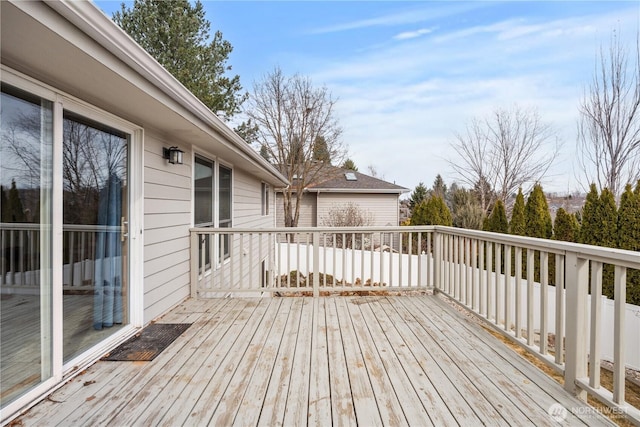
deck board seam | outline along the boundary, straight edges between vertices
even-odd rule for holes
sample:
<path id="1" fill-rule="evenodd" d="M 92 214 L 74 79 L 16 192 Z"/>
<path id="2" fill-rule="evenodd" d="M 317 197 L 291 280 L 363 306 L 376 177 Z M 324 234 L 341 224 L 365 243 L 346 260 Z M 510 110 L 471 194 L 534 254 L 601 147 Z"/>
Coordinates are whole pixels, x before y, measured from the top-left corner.
<path id="1" fill-rule="evenodd" d="M 410 345 L 398 331 L 393 321 L 381 306 L 379 300 L 373 303 L 379 308 L 378 311 L 382 315 L 376 316 L 370 305 L 370 315 L 375 318 L 380 328 L 388 341 L 390 348 L 393 352 L 398 363 L 401 367 L 414 390 L 433 425 L 437 425 L 436 420 L 432 419 L 436 414 L 429 413 L 430 407 L 425 406 L 425 402 L 419 397 L 420 393 L 415 383 L 410 379 L 412 378 L 408 365 L 412 362 L 418 366 L 423 376 L 423 381 L 428 383 L 439 400 L 446 409 L 446 413 L 452 418 L 448 423 L 455 422 L 452 414 L 442 397 L 442 396 L 429 377 L 428 373 L 424 370 L 416 356 L 413 352 Z M 396 339 L 400 342 L 405 343 L 397 347 L 391 341 L 392 335 L 396 335 Z M 406 355 L 402 358 L 400 351 L 402 345 L 407 349 L 411 356 Z M 382 324 L 385 320 L 381 318 L 383 314 L 386 320 L 390 324 L 387 328 Z M 403 363 L 401 359 L 405 357 L 408 359 L 409 363 Z M 393 329 L 394 333 L 388 329 Z M 441 424 L 445 421 L 441 419 Z"/>
<path id="2" fill-rule="evenodd" d="M 566 406 L 571 404 L 584 406 L 588 404 L 579 401 L 561 389 L 561 384 L 557 382 L 518 354 L 507 347 L 500 341 L 487 332 L 481 329 L 480 326 L 462 316 L 454 310 L 440 297 L 437 297 L 436 304 L 442 312 L 459 322 L 468 331 L 479 338 L 488 350 L 492 351 L 495 356 L 517 368 L 520 373 L 539 388 L 542 393 L 555 402 Z M 580 421 L 581 425 L 590 425 L 587 422 L 574 415 L 569 411 L 568 417 Z M 498 368 L 498 364 L 492 358 L 488 358 L 489 362 Z M 541 405 L 539 398 L 534 401 L 544 410 L 548 409 Z M 609 423 L 609 420 L 604 417 L 600 417 L 600 421 Z M 489 342 L 496 344 L 491 346 Z"/>
<path id="3" fill-rule="evenodd" d="M 442 347 L 442 343 L 431 335 L 420 325 L 413 327 L 418 329 L 423 338 L 428 338 L 433 346 L 433 349 L 439 349 L 441 357 L 432 353 L 432 355 L 437 364 L 443 362 L 448 365 L 443 371 L 459 394 L 464 399 L 475 414 L 486 423 L 496 423 L 495 415 L 504 423 L 508 424 L 508 421 L 498 412 L 493 404 L 487 400 L 487 398 L 481 389 L 469 378 L 469 374 L 457 364 L 456 360 L 448 353 L 447 349 Z M 395 298 L 393 306 L 397 309 L 399 304 L 403 312 L 416 323 L 419 323 L 416 315 L 403 304 L 401 300 Z M 469 395 L 483 395 L 483 399 L 471 401 Z M 412 331 L 423 346 L 427 345 L 413 329 Z M 483 413 L 481 406 L 486 405 L 485 410 L 490 408 L 491 413 Z M 405 317 L 401 315 L 401 318 L 407 321 Z M 464 378 L 461 383 L 457 380 Z M 459 377 L 455 379 L 455 374 Z M 466 388 L 463 390 L 459 387 Z"/>
<path id="4" fill-rule="evenodd" d="M 504 390 L 504 386 L 495 382 L 493 377 L 489 375 L 482 369 L 478 369 L 472 377 L 468 377 L 470 381 L 477 383 L 480 381 L 486 385 L 483 389 L 488 393 L 489 387 L 505 398 L 500 400 L 505 400 L 511 404 L 509 410 L 515 412 L 508 415 L 510 419 L 517 418 L 513 415 L 519 415 L 523 420 L 526 419 L 533 425 L 537 422 L 542 421 L 538 418 L 533 420 L 531 415 L 538 415 L 537 412 L 528 413 L 523 410 L 522 404 L 526 404 L 528 402 L 518 402 L 517 397 L 508 393 Z M 449 342 L 452 348 L 456 348 L 463 359 L 473 366 L 478 366 L 478 363 L 488 363 L 484 355 L 478 352 L 476 348 L 469 348 L 465 345 L 464 340 L 460 340 L 458 331 L 454 334 L 449 326 L 446 322 L 441 322 L 442 327 L 437 326 L 431 317 L 421 315 L 425 322 L 429 322 L 433 328 L 431 333 L 440 335 Z M 486 396 L 488 401 L 493 405 L 496 411 L 500 411 L 501 415 L 506 412 L 504 406 L 501 408 L 495 406 L 489 396 Z M 518 385 L 510 381 L 509 376 L 507 376 L 507 380 L 515 388 L 514 392 L 523 393 Z M 404 300 L 408 303 L 418 308 L 416 301 Z M 421 312 L 419 308 L 416 312 Z M 548 421 L 545 417 L 544 421 Z M 424 327 L 429 326 L 425 324 Z"/>
<path id="5" fill-rule="evenodd" d="M 214 335 L 219 331 L 215 327 L 211 329 L 211 326 L 221 324 L 234 308 L 241 304 L 232 301 L 220 303 L 216 307 L 220 310 L 225 310 L 225 315 L 220 316 L 221 311 L 203 316 L 206 320 L 200 326 L 198 335 L 190 336 L 184 347 L 189 346 L 188 361 L 197 355 L 200 347 Z M 143 389 L 149 385 L 158 381 L 158 375 L 162 376 L 165 372 L 166 366 L 177 363 L 186 357 L 183 352 L 176 352 L 174 356 L 161 366 L 158 363 L 152 371 L 144 373 L 148 376 L 153 373 L 146 381 L 143 386 L 138 384 L 134 390 L 139 389 Z M 163 391 L 172 384 L 173 380 L 181 374 L 184 364 L 179 364 L 175 368 L 175 372 L 172 372 L 173 367 L 169 368 L 172 373 L 171 378 L 160 385 L 160 390 Z M 132 399 L 125 402 L 121 411 L 135 404 L 136 400 L 141 398 L 140 393 L 134 393 Z M 141 418 L 146 412 L 146 408 L 151 407 L 154 402 L 162 395 L 158 393 L 152 397 L 151 402 L 142 401 L 141 403 L 146 403 L 145 408 L 139 415 Z M 116 414 L 107 421 L 110 422 L 116 422 L 120 414 Z M 131 418 L 133 414 L 127 413 L 125 420 L 121 420 L 122 423 Z M 126 395 L 119 398 L 126 399 Z M 133 393 L 129 390 L 129 394 Z"/>

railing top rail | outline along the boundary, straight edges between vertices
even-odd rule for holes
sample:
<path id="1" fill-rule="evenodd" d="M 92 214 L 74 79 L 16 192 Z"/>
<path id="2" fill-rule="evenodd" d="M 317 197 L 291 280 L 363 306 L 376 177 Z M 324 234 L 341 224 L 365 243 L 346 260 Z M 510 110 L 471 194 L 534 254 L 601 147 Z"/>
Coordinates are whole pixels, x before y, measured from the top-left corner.
<path id="1" fill-rule="evenodd" d="M 576 253 L 579 258 L 596 260 L 606 263 L 625 266 L 629 268 L 640 269 L 640 252 L 561 241 L 498 233 L 441 226 L 435 226 L 436 231 L 441 233 L 473 238 L 489 241 L 496 243 L 524 247 L 530 249 L 539 250 L 563 255 L 569 252 Z"/>
<path id="2" fill-rule="evenodd" d="M 620 265 L 629 268 L 640 269 L 640 252 L 553 240 L 458 228 L 442 226 L 386 226 L 384 227 L 285 227 L 263 228 L 190 228 L 191 232 L 206 234 L 261 233 L 288 234 L 317 233 L 400 233 L 417 232 L 430 233 L 437 232 L 452 235 L 477 239 L 495 243 L 522 247 L 528 249 L 538 250 L 556 254 L 564 255 L 568 252 L 575 253 L 581 258 L 595 260 L 610 264 Z"/>
<path id="3" fill-rule="evenodd" d="M 419 232 L 434 232 L 435 226 L 364 226 L 362 227 L 286 227 L 264 228 L 225 228 L 195 227 L 190 229 L 191 232 L 210 234 L 254 233 L 312 233 L 316 232 L 323 233 L 362 233 L 379 232 L 396 233 Z"/>
<path id="4" fill-rule="evenodd" d="M 102 232 L 117 232 L 121 231 L 121 225 L 102 225 L 80 224 L 63 224 L 63 231 Z M 49 226 L 45 224 L 35 223 L 0 223 L 0 229 L 6 230 L 27 231 L 38 231 Z"/>

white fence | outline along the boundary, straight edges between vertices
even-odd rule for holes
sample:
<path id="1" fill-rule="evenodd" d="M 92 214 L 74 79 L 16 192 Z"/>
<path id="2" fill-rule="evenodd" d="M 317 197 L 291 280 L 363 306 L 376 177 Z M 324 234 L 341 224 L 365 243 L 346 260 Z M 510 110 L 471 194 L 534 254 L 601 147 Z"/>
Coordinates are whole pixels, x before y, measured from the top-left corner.
<path id="1" fill-rule="evenodd" d="M 626 329 L 625 340 L 625 360 L 627 367 L 640 371 L 640 306 L 630 304 L 626 304 L 624 313 Z M 614 357 L 614 337 L 611 333 L 614 329 L 615 308 L 614 301 L 605 296 L 601 296 L 602 311 L 600 320 L 601 352 L 601 359 L 612 362 Z M 547 307 L 545 311 L 548 334 L 556 335 L 556 298 L 556 286 L 548 286 L 547 290 L 548 294 Z M 539 334 L 541 323 L 541 283 L 533 282 L 533 322 L 535 334 Z M 492 306 L 497 307 L 498 317 L 498 323 L 505 323 L 505 306 L 504 301 L 496 301 L 494 292 L 488 292 Z M 510 314 L 509 318 L 513 320 L 509 326 L 512 331 L 515 327 L 516 309 L 515 304 L 510 306 Z M 591 311 L 587 311 L 587 330 L 590 335 L 591 321 Z M 511 276 L 510 285 L 512 290 L 510 294 L 515 295 L 516 280 Z M 520 284 L 521 288 L 520 294 L 524 295 L 527 291 L 528 284 L 524 281 Z M 526 323 L 526 314 L 524 310 L 519 312 L 521 325 Z M 503 286 L 506 282 L 505 276 L 501 275 L 500 280 L 495 281 Z M 587 306 L 591 307 L 591 295 L 587 295 L 586 302 Z M 566 290 L 563 290 L 564 296 L 558 300 L 566 301 Z M 505 295 L 504 289 L 498 294 Z M 585 346 L 587 353 L 589 352 L 589 346 Z M 566 310 L 563 306 L 562 311 Z"/>
<path id="2" fill-rule="evenodd" d="M 427 287 L 433 283 L 433 260 L 431 255 L 423 254 L 401 254 L 396 252 L 373 250 L 347 249 L 328 247 L 319 247 L 318 259 L 320 271 L 323 275 L 320 285 L 327 286 L 326 279 L 329 274 L 335 282 L 339 282 L 347 286 L 362 284 L 394 288 Z M 314 245 L 292 243 L 278 243 L 279 260 L 278 271 L 283 272 L 297 271 L 306 276 L 313 271 Z"/>

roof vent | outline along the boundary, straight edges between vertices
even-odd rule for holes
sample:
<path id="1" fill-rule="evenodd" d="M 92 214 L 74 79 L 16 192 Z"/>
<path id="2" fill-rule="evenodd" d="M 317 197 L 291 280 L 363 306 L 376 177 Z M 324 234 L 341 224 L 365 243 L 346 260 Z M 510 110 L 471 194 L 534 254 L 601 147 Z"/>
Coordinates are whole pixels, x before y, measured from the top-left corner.
<path id="1" fill-rule="evenodd" d="M 351 172 L 348 172 L 344 174 L 347 181 L 357 181 L 357 177 L 356 177 L 355 173 Z"/>

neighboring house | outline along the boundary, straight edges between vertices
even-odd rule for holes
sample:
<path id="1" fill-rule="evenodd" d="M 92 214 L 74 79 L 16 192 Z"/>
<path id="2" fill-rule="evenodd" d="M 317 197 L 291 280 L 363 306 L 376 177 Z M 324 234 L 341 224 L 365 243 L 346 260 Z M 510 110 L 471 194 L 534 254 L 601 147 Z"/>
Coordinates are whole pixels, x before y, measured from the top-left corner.
<path id="1" fill-rule="evenodd" d="M 370 217 L 370 226 L 398 226 L 400 222 L 400 195 L 409 191 L 409 189 L 364 174 L 356 171 L 330 166 L 325 166 L 314 183 L 306 186 L 301 201 L 298 227 L 327 226 L 329 212 L 334 209 L 342 209 L 350 203 L 354 204 Z M 282 191 L 277 191 L 277 226 L 284 227 L 284 211 Z"/>
<path id="2" fill-rule="evenodd" d="M 2 86 L 0 176 L 2 187 L 0 335 L 1 423 L 33 403 L 190 295 L 190 227 L 266 227 L 275 226 L 274 189 L 288 185 L 287 180 L 199 101 L 91 2 L 45 2 L 1 1 L 1 76 Z M 174 146 L 184 158 L 172 164 L 163 155 Z"/>

